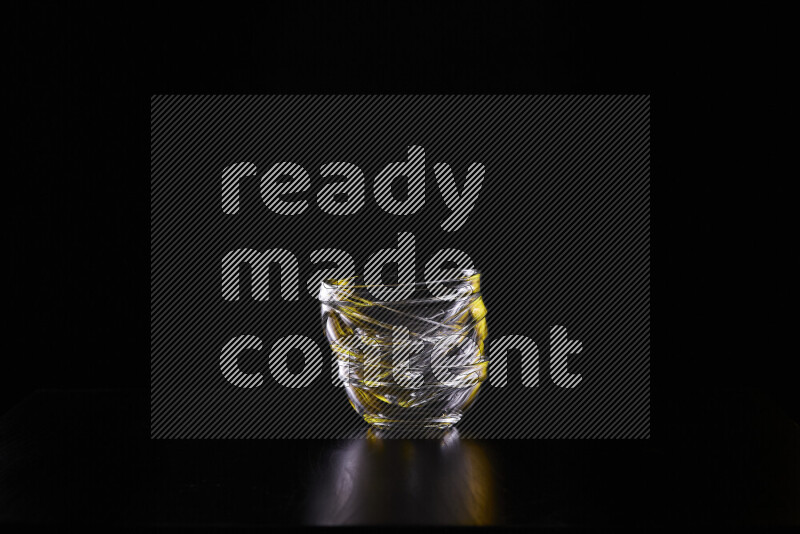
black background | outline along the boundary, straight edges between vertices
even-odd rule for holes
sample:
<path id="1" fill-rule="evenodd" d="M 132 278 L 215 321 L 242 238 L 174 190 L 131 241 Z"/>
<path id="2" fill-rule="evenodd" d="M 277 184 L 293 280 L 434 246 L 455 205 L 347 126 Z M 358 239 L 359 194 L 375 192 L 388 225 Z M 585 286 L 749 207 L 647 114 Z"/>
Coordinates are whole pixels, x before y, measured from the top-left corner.
<path id="1" fill-rule="evenodd" d="M 784 294 L 784 272 L 757 223 L 765 220 L 757 205 L 771 188 L 751 188 L 749 203 L 731 197 L 737 183 L 719 167 L 720 158 L 731 158 L 714 134 L 733 111 L 711 79 L 725 59 L 725 43 L 715 38 L 716 14 L 688 10 L 676 26 L 659 40 L 653 15 L 638 6 L 519 3 L 475 7 L 453 2 L 413 4 L 281 5 L 267 12 L 231 5 L 205 12 L 200 6 L 185 10 L 129 3 L 95 8 L 39 4 L 10 7 L 6 23 L 12 26 L 5 92 L 13 139 L 6 182 L 7 310 L 4 371 L 0 376 L 5 409 L 36 389 L 132 388 L 146 400 L 149 380 L 148 314 L 148 100 L 154 93 L 652 93 L 656 72 L 668 85 L 654 97 L 657 148 L 654 168 L 657 346 L 652 355 L 652 446 L 660 449 L 692 439 L 699 443 L 725 430 L 725 421 L 740 421 L 736 393 L 755 391 L 796 418 L 798 403 L 787 363 L 791 361 L 780 309 L 767 303 L 766 296 Z M 666 477 L 655 483 L 666 510 L 687 510 L 680 490 L 710 479 L 686 451 L 688 481 Z M 716 452 L 732 471 L 751 464 L 748 452 Z M 679 60 L 662 58 L 655 43 L 689 52 Z M 743 490 L 722 481 L 723 493 Z"/>
<path id="2" fill-rule="evenodd" d="M 146 122 L 151 94 L 178 93 L 519 93 L 651 93 L 656 62 L 666 58 L 654 47 L 649 14 L 631 9 L 571 4 L 512 4 L 490 10 L 441 2 L 434 5 L 380 6 L 366 4 L 344 11 L 332 6 L 280 7 L 261 13 L 240 6 L 227 14 L 160 10 L 157 16 L 145 16 L 141 9 L 79 9 L 39 4 L 30 9 L 14 8 L 8 91 L 15 149 L 6 207 L 9 261 L 10 341 L 25 354 L 10 361 L 21 373 L 4 373 L 4 406 L 37 387 L 145 387 L 149 382 L 148 344 L 148 290 L 143 277 L 148 271 L 149 184 L 137 179 L 147 170 Z M 782 271 L 778 263 L 755 257 L 770 245 L 759 229 L 757 206 L 733 204 L 732 191 L 742 191 L 707 155 L 719 155 L 720 144 L 710 132 L 733 110 L 725 99 L 714 99 L 711 78 L 725 60 L 708 31 L 712 14 L 696 11 L 682 25 L 686 56 L 659 64 L 672 90 L 665 124 L 675 135 L 674 160 L 655 154 L 670 172 L 662 179 L 654 172 L 655 195 L 664 195 L 663 208 L 656 207 L 655 235 L 664 240 L 663 277 L 655 277 L 663 292 L 664 338 L 671 352 L 653 360 L 655 389 L 669 373 L 676 381 L 664 388 L 703 384 L 710 387 L 761 387 L 790 405 L 788 374 L 781 372 L 781 333 L 760 337 L 758 345 L 726 334 L 752 312 L 746 308 L 762 294 L 779 293 L 780 277 L 764 276 L 766 268 Z M 759 199 L 769 192 L 753 188 L 746 192 Z M 764 325 L 778 322 L 764 309 Z M 689 360 L 695 372 L 680 373 Z M 668 219 L 658 223 L 659 208 Z"/>

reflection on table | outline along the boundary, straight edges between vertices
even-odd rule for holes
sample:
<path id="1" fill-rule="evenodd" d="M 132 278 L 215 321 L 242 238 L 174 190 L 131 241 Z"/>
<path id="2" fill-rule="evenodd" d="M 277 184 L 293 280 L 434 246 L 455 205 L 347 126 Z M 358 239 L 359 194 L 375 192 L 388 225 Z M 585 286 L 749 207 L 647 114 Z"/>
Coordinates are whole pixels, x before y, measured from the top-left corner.
<path id="1" fill-rule="evenodd" d="M 370 428 L 361 438 L 342 442 L 331 452 L 328 464 L 322 473 L 314 473 L 305 522 L 316 525 L 396 524 L 408 523 L 435 524 L 483 525 L 492 523 L 496 512 L 496 498 L 492 471 L 486 451 L 479 442 L 460 439 L 457 429 L 446 430 L 437 440 L 411 440 L 389 439 L 379 431 Z"/>

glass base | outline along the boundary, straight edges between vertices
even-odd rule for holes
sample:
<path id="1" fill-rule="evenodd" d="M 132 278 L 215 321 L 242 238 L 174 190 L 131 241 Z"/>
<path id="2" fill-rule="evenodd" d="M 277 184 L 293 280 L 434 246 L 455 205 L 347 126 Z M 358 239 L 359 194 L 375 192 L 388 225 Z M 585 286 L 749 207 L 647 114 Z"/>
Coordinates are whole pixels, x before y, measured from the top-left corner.
<path id="1" fill-rule="evenodd" d="M 460 421 L 462 414 L 454 414 L 452 415 L 418 420 L 396 419 L 391 419 L 380 415 L 362 414 L 363 419 L 368 423 L 374 427 L 382 429 L 396 428 L 409 429 L 435 428 L 440 429 L 444 429 L 449 428 Z"/>

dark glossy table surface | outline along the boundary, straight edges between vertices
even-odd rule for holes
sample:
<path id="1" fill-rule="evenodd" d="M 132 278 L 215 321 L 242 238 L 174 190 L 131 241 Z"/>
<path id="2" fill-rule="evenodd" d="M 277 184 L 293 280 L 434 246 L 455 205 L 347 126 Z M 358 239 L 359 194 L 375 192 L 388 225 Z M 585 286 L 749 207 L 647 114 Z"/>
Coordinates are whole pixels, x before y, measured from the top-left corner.
<path id="1" fill-rule="evenodd" d="M 696 523 L 800 525 L 800 432 L 797 425 L 769 403 L 747 393 L 706 399 L 682 426 L 654 425 L 654 439 L 643 441 L 526 441 L 461 439 L 456 431 L 448 431 L 436 440 L 413 441 L 385 439 L 368 430 L 351 440 L 261 441 L 161 441 L 149 439 L 149 392 L 137 390 L 115 391 L 38 391 L 0 419 L 0 519 L 12 523 L 93 523 L 146 526 L 229 526 L 377 524 L 480 524 L 558 526 L 673 526 Z"/>

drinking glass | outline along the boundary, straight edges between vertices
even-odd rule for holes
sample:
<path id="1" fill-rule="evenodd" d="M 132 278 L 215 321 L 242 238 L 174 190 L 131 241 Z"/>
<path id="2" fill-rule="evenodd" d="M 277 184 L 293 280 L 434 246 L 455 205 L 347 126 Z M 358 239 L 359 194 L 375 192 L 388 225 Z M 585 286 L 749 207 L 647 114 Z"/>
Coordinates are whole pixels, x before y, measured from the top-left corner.
<path id="1" fill-rule="evenodd" d="M 458 422 L 474 400 L 488 372 L 484 346 L 487 335 L 486 311 L 480 289 L 480 272 L 467 269 L 448 279 L 409 284 L 368 285 L 359 277 L 322 281 L 319 296 L 324 331 L 338 362 L 338 374 L 353 408 L 367 423 L 380 428 L 403 427 L 424 427 L 446 428 Z"/>

